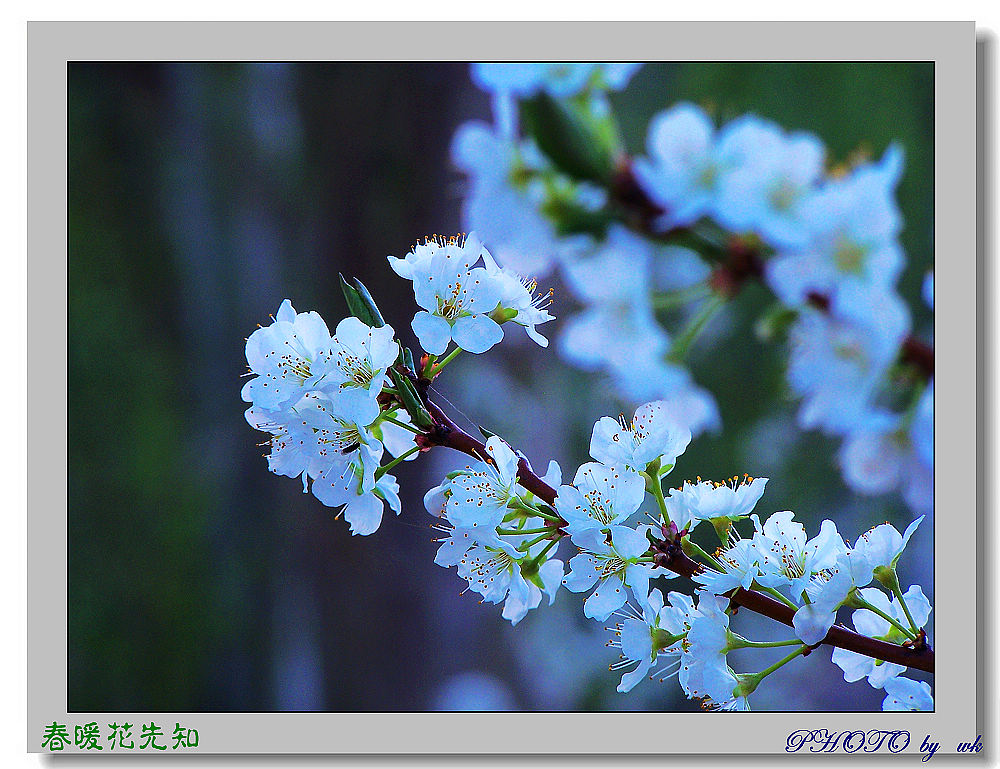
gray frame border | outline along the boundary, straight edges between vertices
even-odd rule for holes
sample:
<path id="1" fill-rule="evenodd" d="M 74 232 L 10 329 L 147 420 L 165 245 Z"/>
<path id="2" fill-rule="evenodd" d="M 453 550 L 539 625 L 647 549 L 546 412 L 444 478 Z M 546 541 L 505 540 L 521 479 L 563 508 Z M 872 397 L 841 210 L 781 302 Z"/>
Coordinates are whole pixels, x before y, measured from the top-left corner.
<path id="1" fill-rule="evenodd" d="M 982 732 L 977 662 L 977 593 L 976 532 L 977 447 L 976 92 L 975 24 L 970 22 L 33 22 L 28 25 L 28 668 L 27 750 L 38 753 L 44 724 L 156 720 L 169 733 L 168 719 L 200 730 L 200 753 L 508 753 L 706 753 L 781 753 L 788 733 L 800 729 L 856 730 L 905 729 L 913 736 L 906 753 L 916 752 L 925 733 L 940 743 L 942 755 Z M 68 714 L 66 707 L 66 669 L 51 662 L 66 659 L 67 359 L 52 352 L 67 349 L 67 306 L 51 300 L 67 294 L 67 135 L 66 62 L 74 60 L 416 60 L 425 58 L 432 29 L 434 39 L 449 41 L 434 57 L 452 60 L 794 60 L 935 61 L 935 254 L 946 254 L 947 269 L 936 274 L 936 477 L 963 480 L 936 486 L 936 495 L 947 491 L 948 525 L 935 526 L 936 596 L 936 641 L 942 676 L 936 676 L 936 712 L 925 714 L 787 713 L 776 714 L 606 713 L 318 713 Z M 625 731 L 628 740 L 608 740 L 608 735 Z"/>

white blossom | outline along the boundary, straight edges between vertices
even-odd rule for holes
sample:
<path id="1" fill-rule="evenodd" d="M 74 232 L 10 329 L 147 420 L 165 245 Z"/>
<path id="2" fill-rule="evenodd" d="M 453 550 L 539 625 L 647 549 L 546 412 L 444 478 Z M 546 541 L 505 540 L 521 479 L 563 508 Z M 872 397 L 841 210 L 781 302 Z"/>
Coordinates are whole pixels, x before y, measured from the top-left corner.
<path id="1" fill-rule="evenodd" d="M 246 356 L 250 371 L 256 375 L 245 384 L 242 390 L 242 399 L 266 410 L 276 410 L 290 401 L 296 402 L 306 393 L 323 385 L 337 369 L 332 347 L 332 338 L 323 320 L 317 312 L 296 313 L 289 300 L 284 299 L 271 325 L 258 328 L 246 341 Z"/>
<path id="2" fill-rule="evenodd" d="M 572 486 L 566 485 L 559 487 L 555 505 L 557 511 L 568 524 L 567 531 L 572 534 L 590 529 L 602 530 L 622 523 L 642 505 L 645 492 L 644 482 L 636 472 L 620 467 L 607 466 L 593 462 L 582 465 L 577 472 Z"/>
<path id="3" fill-rule="evenodd" d="M 930 711 L 934 709 L 934 703 L 930 685 L 925 682 L 918 682 L 899 675 L 886 681 L 884 688 L 887 694 L 882 704 L 882 711 Z"/>
<path id="4" fill-rule="evenodd" d="M 877 689 L 883 688 L 887 681 L 903 672 L 906 668 L 902 665 L 883 661 L 840 648 L 835 648 L 831 660 L 844 671 L 844 679 L 850 683 L 866 677 L 870 685 Z M 909 638 L 884 618 L 866 609 L 858 609 L 852 613 L 852 621 L 856 630 L 863 635 L 880 638 L 898 644 Z M 909 624 L 902 607 L 894 597 L 890 598 L 878 588 L 867 588 L 859 591 L 862 598 L 904 626 Z M 918 629 L 925 624 L 931 612 L 930 604 L 919 586 L 913 585 L 902 595 Z"/>
<path id="5" fill-rule="evenodd" d="M 590 454 L 596 460 L 607 465 L 620 465 L 641 472 L 652 462 L 659 459 L 662 467 L 669 469 L 674 465 L 678 456 L 684 452 L 691 440 L 691 431 L 675 422 L 666 403 L 661 400 L 641 405 L 637 408 L 631 421 L 626 421 L 623 415 L 618 421 L 604 416 L 595 424 L 590 445 Z"/>
<path id="6" fill-rule="evenodd" d="M 645 598 L 649 593 L 648 584 L 652 571 L 647 565 L 637 561 L 648 549 L 649 544 L 646 535 L 646 529 L 641 527 L 637 530 L 621 526 L 611 526 L 609 544 L 599 529 L 587 529 L 573 535 L 572 542 L 578 546 L 581 552 L 569 561 L 570 571 L 562 582 L 571 592 L 584 592 L 597 585 L 584 604 L 584 612 L 587 617 L 603 621 L 627 601 L 626 586 L 632 589 L 634 595 Z"/>
<path id="7" fill-rule="evenodd" d="M 743 478 L 733 478 L 724 483 L 699 479 L 694 484 L 686 480 L 679 489 L 670 489 L 665 498 L 666 508 L 671 521 L 681 530 L 688 529 L 700 521 L 718 518 L 727 518 L 735 520 L 749 515 L 763 494 L 768 478 L 744 476 Z"/>

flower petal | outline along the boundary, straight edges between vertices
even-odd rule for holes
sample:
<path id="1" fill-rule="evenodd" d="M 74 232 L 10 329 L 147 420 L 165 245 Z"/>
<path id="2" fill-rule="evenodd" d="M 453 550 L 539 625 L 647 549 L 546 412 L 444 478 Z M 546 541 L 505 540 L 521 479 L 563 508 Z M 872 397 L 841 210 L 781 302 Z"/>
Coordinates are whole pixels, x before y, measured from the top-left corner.
<path id="1" fill-rule="evenodd" d="M 587 617 L 600 621 L 604 621 L 616 610 L 625 604 L 627 599 L 627 593 L 623 582 L 614 576 L 609 578 L 599 581 L 597 587 L 584 604 L 584 613 Z"/>
<path id="2" fill-rule="evenodd" d="M 503 331 L 499 324 L 487 316 L 483 315 L 462 316 L 455 322 L 452 332 L 455 343 L 464 350 L 477 354 L 485 352 L 503 339 Z"/>
<path id="3" fill-rule="evenodd" d="M 411 326 L 425 351 L 432 354 L 437 355 L 444 353 L 452 337 L 452 328 L 445 319 L 425 311 L 419 311 L 414 317 Z"/>
<path id="4" fill-rule="evenodd" d="M 369 535 L 377 531 L 381 522 L 384 506 L 382 501 L 373 494 L 366 494 L 356 498 L 345 506 L 344 518 L 350 525 L 352 535 Z"/>

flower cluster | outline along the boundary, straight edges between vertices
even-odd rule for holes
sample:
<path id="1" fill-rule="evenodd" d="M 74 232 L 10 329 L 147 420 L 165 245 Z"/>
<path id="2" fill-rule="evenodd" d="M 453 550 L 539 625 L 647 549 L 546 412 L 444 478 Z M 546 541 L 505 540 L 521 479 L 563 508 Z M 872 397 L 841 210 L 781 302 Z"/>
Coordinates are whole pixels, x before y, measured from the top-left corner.
<path id="1" fill-rule="evenodd" d="M 687 428 L 674 422 L 667 404 L 661 401 L 644 404 L 637 409 L 631 421 L 621 417 L 619 421 L 606 417 L 595 423 L 589 452 L 594 460 L 578 468 L 572 485 L 559 486 L 554 508 L 565 522 L 564 528 L 579 552 L 569 562 L 570 571 L 563 582 L 569 591 L 590 593 L 583 605 L 586 617 L 603 621 L 626 604 L 629 590 L 640 605 L 645 604 L 649 591 L 649 579 L 663 572 L 654 566 L 648 536 L 651 526 L 645 523 L 632 528 L 625 524 L 642 506 L 647 491 L 659 490 L 661 477 L 670 471 L 691 440 L 691 433 Z"/>
<path id="2" fill-rule="evenodd" d="M 274 473 L 301 479 L 304 491 L 341 512 L 356 535 L 377 531 L 386 505 L 400 515 L 399 485 L 388 470 L 438 445 L 458 449 L 470 458 L 423 497 L 439 536 L 435 563 L 454 570 L 483 603 L 502 605 L 501 616 L 515 625 L 561 590 L 581 594 L 584 617 L 611 625 L 622 693 L 646 679 L 676 678 L 685 694 L 713 710 L 748 710 L 753 694 L 768 675 L 826 643 L 846 682 L 862 681 L 885 693 L 883 710 L 933 709 L 930 685 L 903 675 L 909 669 L 934 671 L 927 629 L 932 606 L 918 584 L 903 590 L 896 570 L 901 554 L 933 505 L 933 351 L 913 334 L 911 315 L 895 289 L 907 262 L 899 243 L 902 220 L 894 197 L 903 169 L 902 150 L 893 144 L 879 160 L 831 169 L 821 140 L 748 114 L 720 126 L 699 106 L 681 103 L 653 117 L 644 157 L 626 158 L 606 94 L 625 87 L 638 64 L 473 64 L 472 79 L 493 96 L 495 126 L 472 121 L 459 128 L 452 146 L 453 160 L 468 177 L 463 214 L 472 231 L 466 236 L 424 238 L 401 257 L 387 257 L 391 270 L 411 283 L 417 310 L 410 323 L 424 354 L 403 349 L 363 285 L 342 283 L 351 314 L 331 332 L 316 312 L 297 313 L 288 300 L 246 340 L 248 424 L 268 434 L 268 466 Z M 840 468 L 849 487 L 866 495 L 898 491 L 919 516 L 902 533 L 886 522 L 849 543 L 828 518 L 811 537 L 791 511 L 755 514 L 769 479 L 748 475 L 664 484 L 695 435 L 722 425 L 716 401 L 691 375 L 685 358 L 716 316 L 750 279 L 759 280 L 778 301 L 757 326 L 764 338 L 785 334 L 788 351 L 787 382 L 799 400 L 798 424 L 838 438 Z M 557 275 L 579 307 L 561 325 L 555 348 L 575 367 L 604 374 L 636 408 L 631 419 L 603 417 L 592 428 L 588 460 L 566 482 L 556 461 L 538 478 L 525 457 L 485 429 L 486 443 L 463 432 L 431 399 L 432 383 L 461 351 L 483 354 L 501 342 L 513 323 L 542 348 L 551 299 L 529 275 Z M 789 637 L 757 642 L 740 635 L 734 617 L 739 606 L 777 620 Z M 760 670 L 737 672 L 729 653 L 748 648 L 786 653 Z M 661 590 L 656 580 L 690 577 L 694 594 Z M 933 309 L 933 275 L 926 275 L 923 296 Z M 564 564 L 558 549 L 573 546 Z"/>
<path id="3" fill-rule="evenodd" d="M 391 475 L 377 473 L 385 450 L 398 457 L 414 447 L 413 433 L 391 422 L 396 411 L 381 411 L 377 399 L 386 380 L 388 370 L 400 352 L 390 325 L 372 329 L 353 316 L 341 320 L 332 336 L 318 312 L 297 313 L 286 298 L 270 325 L 258 328 L 247 340 L 246 350 L 250 379 L 242 389 L 243 400 L 253 404 L 245 413 L 250 426 L 270 434 L 268 466 L 275 474 L 301 478 L 304 492 L 310 490 L 325 506 L 340 507 L 354 534 L 371 534 L 379 528 L 385 504 L 399 514 L 398 484 Z"/>
<path id="4" fill-rule="evenodd" d="M 658 478 L 670 470 L 691 439 L 691 433 L 671 420 L 664 403 L 652 402 L 639 408 L 631 421 L 604 419 L 595 424 L 590 452 L 595 461 L 584 464 L 577 471 L 572 484 L 561 484 L 561 469 L 552 461 L 543 481 L 558 490 L 551 506 L 517 485 L 518 456 L 496 436 L 489 439 L 482 460 L 450 474 L 444 483 L 430 490 L 425 497 L 426 510 L 439 519 L 438 528 L 445 533 L 435 561 L 441 566 L 458 566 L 458 573 L 487 601 L 497 603 L 506 598 L 503 616 L 516 623 L 540 603 L 542 590 L 553 600 L 560 584 L 573 592 L 591 592 L 584 605 L 586 616 L 604 620 L 627 602 L 627 587 L 643 602 L 648 592 L 648 581 L 653 572 L 645 526 L 630 528 L 624 524 L 641 507 L 650 471 Z M 563 579 L 563 563 L 552 558 L 561 538 L 569 536 L 580 551 L 569 561 L 569 572 Z"/>
<path id="5" fill-rule="evenodd" d="M 393 328 L 384 324 L 374 305 L 368 311 L 373 327 L 353 315 L 340 321 L 333 335 L 317 312 L 297 313 L 286 298 L 269 326 L 259 327 L 246 341 L 249 380 L 242 389 L 243 400 L 252 403 L 245 416 L 252 427 L 270 434 L 268 464 L 273 473 L 302 479 L 303 488 L 329 507 L 341 508 L 354 534 L 371 534 L 378 529 L 386 503 L 399 514 L 398 482 L 386 470 L 417 452 L 412 408 L 423 408 L 413 400 L 409 404 L 390 379 L 389 370 L 403 359 Z M 548 344 L 535 327 L 552 319 L 547 310 L 551 295 L 535 296 L 536 284 L 499 265 L 474 233 L 467 237 L 429 238 L 415 246 L 404 258 L 387 257 L 393 271 L 412 282 L 419 307 L 411 325 L 425 350 L 435 358 L 456 343 L 448 358 L 422 373 L 434 376 L 460 350 L 483 353 L 504 338 L 502 323 L 521 325 L 532 340 L 544 347 Z M 356 290 L 346 286 L 344 295 L 365 302 Z M 385 451 L 397 458 L 385 466 L 380 465 Z"/>
<path id="6" fill-rule="evenodd" d="M 901 491 L 910 508 L 921 514 L 931 510 L 933 381 L 900 375 L 901 350 L 912 332 L 910 312 L 895 290 L 906 260 L 898 238 L 903 223 L 894 195 L 904 167 L 901 147 L 892 144 L 878 161 L 829 169 L 825 145 L 813 134 L 788 131 L 756 115 L 744 115 L 718 127 L 704 109 L 680 102 L 651 119 L 645 155 L 628 164 L 635 189 L 620 190 L 611 171 L 602 182 L 579 174 L 539 149 L 533 134 L 521 139 L 515 129 L 517 108 L 540 92 L 573 106 L 582 91 L 590 98 L 625 86 L 634 68 L 612 70 L 610 65 L 473 64 L 472 77 L 478 85 L 506 99 L 503 119 L 497 114 L 496 128 L 469 122 L 458 129 L 452 146 L 453 161 L 469 178 L 463 213 L 467 225 L 483 233 L 511 265 L 541 274 L 558 267 L 566 284 L 583 309 L 563 323 L 557 347 L 566 360 L 584 369 L 606 373 L 624 397 L 636 403 L 651 399 L 666 400 L 694 433 L 721 427 L 713 396 L 694 382 L 684 363 L 685 353 L 735 288 L 711 269 L 733 241 L 760 261 L 759 276 L 783 306 L 789 353 L 787 383 L 800 400 L 799 424 L 842 439 L 838 460 L 846 483 L 861 494 Z M 580 126 L 607 142 L 612 156 L 621 153 L 612 116 L 605 111 L 579 113 Z M 660 243 L 678 232 L 702 241 L 707 259 L 690 250 Z M 626 203 L 644 197 L 647 227 L 635 228 L 635 217 L 622 216 L 622 194 Z M 663 322 L 673 323 L 676 314 L 681 331 L 669 334 Z M 930 304 L 933 282 L 924 290 Z"/>
<path id="7" fill-rule="evenodd" d="M 504 603 L 502 616 L 515 624 L 540 603 L 543 591 L 553 602 L 564 573 L 562 562 L 549 556 L 559 537 L 550 509 L 517 484 L 518 458 L 509 446 L 496 436 L 488 440 L 482 461 L 474 462 L 451 474 L 444 483 L 428 491 L 424 498 L 425 508 L 438 519 L 435 527 L 444 533 L 434 562 L 445 567 L 456 566 L 459 574 L 486 603 Z M 544 481 L 559 483 L 560 473 L 558 465 L 552 462 Z"/>
<path id="8" fill-rule="evenodd" d="M 508 320 L 524 327 L 529 337 L 543 347 L 549 343 L 534 327 L 553 319 L 547 310 L 551 294 L 536 295 L 537 284 L 506 267 L 501 267 L 473 232 L 468 237 L 430 238 L 417 245 L 403 258 L 388 257 L 391 267 L 398 275 L 412 281 L 417 304 L 422 308 L 413 318 L 412 327 L 424 350 L 433 355 L 443 355 L 452 342 L 460 349 L 475 353 L 484 353 L 504 338 L 502 324 Z"/>
<path id="9" fill-rule="evenodd" d="M 922 516 L 901 534 L 888 523 L 869 530 L 850 547 L 829 519 L 811 539 L 789 511 L 773 513 L 763 523 L 754 512 L 769 479 L 739 476 L 720 483 L 699 478 L 664 491 L 664 481 L 692 440 L 690 427 L 676 421 L 670 402 L 656 400 L 639 405 L 631 419 L 603 417 L 592 426 L 589 460 L 564 484 L 558 463 L 551 462 L 544 477 L 535 477 L 527 461 L 495 434 L 484 445 L 467 435 L 456 445 L 474 458 L 425 494 L 424 504 L 442 535 L 434 562 L 452 568 L 484 602 L 503 605 L 502 616 L 516 625 L 547 596 L 551 605 L 561 588 L 584 594 L 583 615 L 600 622 L 616 617 L 611 644 L 622 654 L 610 669 L 623 672 L 618 691 L 629 692 L 645 675 L 662 680 L 675 675 L 684 692 L 708 709 L 745 710 L 762 679 L 827 638 L 841 608 L 853 609 L 854 637 L 874 639 L 886 661 L 856 645 L 836 646 L 832 657 L 849 683 L 863 679 L 886 692 L 885 709 L 926 709 L 934 705 L 928 684 L 900 676 L 907 669 L 893 647 L 927 648 L 926 624 L 932 608 L 918 585 L 901 591 L 895 568 Z M 250 425 L 269 434 L 268 467 L 277 474 L 295 477 L 323 504 L 341 508 L 355 535 L 377 531 L 386 505 L 400 514 L 399 486 L 387 470 L 460 432 L 418 389 L 447 364 L 427 355 L 420 376 L 364 287 L 345 285 L 343 290 L 354 315 L 341 321 L 332 335 L 316 312 L 298 313 L 286 299 L 268 326 L 258 328 L 246 342 L 250 379 L 242 389 Z M 396 272 L 412 280 L 421 308 L 413 324 L 425 345 L 444 353 L 451 341 L 479 350 L 488 323 L 521 322 L 531 336 L 540 319 L 523 282 L 499 266 L 473 235 L 467 239 L 429 240 L 401 259 L 389 258 Z M 729 626 L 742 590 L 766 593 L 792 610 L 793 639 L 769 642 L 749 641 Z M 734 672 L 727 657 L 733 649 L 794 647 L 785 658 L 758 672 Z M 681 574 L 691 577 L 698 586 L 695 597 L 651 587 L 651 582 Z M 708 554 L 691 537 L 700 528 L 714 531 L 724 544 Z M 555 556 L 565 537 L 577 549 L 566 565 Z M 739 526 L 750 520 L 755 530 L 741 538 Z M 381 464 L 386 450 L 396 458 Z M 654 512 L 642 511 L 650 497 Z"/>
<path id="10" fill-rule="evenodd" d="M 664 229 L 688 226 L 705 216 L 731 233 L 754 236 L 773 252 L 764 265 L 764 279 L 780 301 L 799 314 L 790 331 L 789 385 L 803 399 L 798 418 L 803 427 L 820 429 L 845 439 L 840 458 L 846 481 L 862 493 L 886 492 L 905 482 L 905 498 L 917 512 L 930 509 L 930 466 L 912 449 L 916 442 L 930 443 L 923 423 L 913 420 L 913 413 L 895 414 L 879 403 L 887 398 L 887 378 L 911 326 L 909 311 L 894 289 L 906 260 L 897 239 L 903 223 L 894 196 L 903 168 L 902 149 L 892 144 L 878 163 L 865 163 L 832 176 L 824 173 L 825 148 L 815 136 L 801 133 L 788 134 L 775 124 L 747 114 L 717 129 L 706 113 L 692 104 L 680 104 L 655 117 L 648 136 L 648 156 L 634 166 L 641 186 L 665 211 L 657 224 Z"/>
<path id="11" fill-rule="evenodd" d="M 907 646 L 925 637 L 923 629 L 932 608 L 918 585 L 901 594 L 895 570 L 900 555 L 923 517 L 916 519 L 902 535 L 887 523 L 862 534 L 852 549 L 842 538 L 831 520 L 823 521 L 819 534 L 810 539 L 790 511 L 773 513 L 763 523 L 753 514 L 754 534 L 742 539 L 733 526 L 724 545 L 706 560 L 694 579 L 700 586 L 697 603 L 671 592 L 671 609 L 665 609 L 657 596 L 654 612 L 647 605 L 640 616 L 635 612 L 616 629 L 624 653 L 619 668 L 635 661 L 641 663 L 623 678 L 620 690 L 629 691 L 660 654 L 675 662 L 680 684 L 689 697 L 701 699 L 709 709 L 748 709 L 748 697 L 768 672 L 734 674 L 727 661 L 728 652 L 745 647 L 796 646 L 790 658 L 823 640 L 836 621 L 840 607 L 854 608 L 853 625 L 861 635 Z M 763 490 L 751 488 L 759 479 L 736 487 L 708 482 L 686 484 L 666 497 L 668 512 L 679 514 L 686 529 L 703 521 L 738 520 L 747 516 Z M 731 632 L 727 600 L 733 589 L 764 589 L 795 610 L 793 621 L 795 638 L 779 642 L 752 642 Z M 844 672 L 845 681 L 852 682 L 865 678 L 874 688 L 887 690 L 885 709 L 931 709 L 933 704 L 927 684 L 899 676 L 906 667 L 836 647 L 831 658 Z M 891 596 L 869 585 L 875 580 L 890 590 Z M 636 653 L 638 637 L 645 641 L 642 654 Z"/>
<path id="12" fill-rule="evenodd" d="M 498 437 L 490 437 L 480 460 L 452 473 L 425 496 L 425 505 L 444 534 L 435 562 L 452 567 L 485 602 L 504 603 L 503 617 L 516 624 L 547 595 L 552 603 L 561 584 L 571 592 L 586 593 L 583 615 L 600 622 L 619 617 L 610 646 L 620 649 L 621 657 L 610 669 L 624 671 L 618 691 L 628 692 L 653 668 L 652 679 L 673 668 L 685 693 L 711 709 L 747 710 L 749 696 L 776 666 L 756 673 L 734 673 L 727 654 L 744 647 L 795 647 L 783 665 L 826 638 L 842 607 L 854 608 L 853 624 L 860 634 L 894 644 L 912 644 L 923 638 L 931 607 L 918 585 L 901 594 L 896 575 L 896 563 L 922 518 L 915 520 L 902 535 L 889 524 L 878 525 L 849 546 L 829 519 L 812 539 L 790 511 L 776 512 L 762 522 L 752 511 L 764 493 L 767 478 L 736 477 L 724 483 L 698 480 L 664 492 L 661 484 L 691 440 L 691 432 L 673 422 L 663 401 L 640 405 L 631 420 L 603 417 L 593 427 L 589 461 L 578 469 L 571 484 L 560 484 L 561 469 L 553 462 L 542 482 L 558 488 L 550 505 L 519 485 L 520 457 Z M 730 595 L 736 589 L 765 591 L 793 609 L 794 638 L 778 642 L 752 642 L 730 629 Z M 927 705 L 923 684 L 898 677 L 907 668 L 837 647 L 832 657 L 848 682 L 866 678 L 874 688 L 887 688 L 886 707 L 913 709 Z M 696 599 L 672 591 L 667 602 L 650 581 L 677 576 L 657 565 L 656 544 L 667 526 L 703 561 L 692 575 L 699 588 Z M 725 541 L 711 556 L 692 542 L 690 534 L 706 521 Z M 656 500 L 660 515 L 647 517 L 651 523 L 628 524 L 643 506 L 647 491 Z M 564 577 L 564 562 L 553 557 L 564 536 L 577 548 Z M 736 526 L 749 518 L 755 526 L 751 537 L 741 537 Z M 889 589 L 891 596 L 871 586 L 874 581 Z"/>

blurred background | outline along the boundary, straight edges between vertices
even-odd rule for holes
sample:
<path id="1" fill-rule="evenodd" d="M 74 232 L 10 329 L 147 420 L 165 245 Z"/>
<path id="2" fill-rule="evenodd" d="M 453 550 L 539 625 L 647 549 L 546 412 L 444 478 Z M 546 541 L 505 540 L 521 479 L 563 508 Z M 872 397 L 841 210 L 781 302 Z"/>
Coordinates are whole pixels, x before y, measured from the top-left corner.
<path id="1" fill-rule="evenodd" d="M 388 270 L 386 255 L 402 256 L 425 234 L 459 232 L 462 179 L 449 163 L 449 139 L 462 120 L 490 117 L 488 98 L 471 85 L 466 64 L 453 63 L 211 64 L 72 63 L 69 68 L 70 292 L 69 710 L 76 711 L 462 710 L 697 709 L 674 682 L 641 684 L 629 695 L 617 694 L 608 633 L 582 615 L 581 598 L 565 592 L 512 628 L 492 605 L 481 605 L 456 574 L 431 563 L 436 548 L 421 497 L 462 459 L 441 449 L 398 468 L 404 511 L 369 538 L 351 537 L 346 525 L 292 480 L 271 475 L 243 415 L 244 338 L 288 296 L 299 311 L 316 309 L 332 328 L 347 311 L 338 287 L 338 271 L 364 280 L 405 343 L 416 345 L 408 324 L 415 309 L 410 284 Z M 748 111 L 821 136 L 834 160 L 846 160 L 859 149 L 878 157 L 893 139 L 906 149 L 906 168 L 899 190 L 909 264 L 898 287 L 914 314 L 914 329 L 928 331 L 933 318 L 919 298 L 920 284 L 933 259 L 933 64 L 647 64 L 623 93 L 611 95 L 630 151 L 642 152 L 649 117 L 680 99 L 696 100 L 724 119 Z M 792 509 L 812 533 L 829 516 L 848 539 L 885 520 L 902 530 L 912 518 L 897 496 L 861 497 L 846 489 L 835 464 L 836 442 L 795 427 L 796 403 L 785 393 L 782 347 L 756 342 L 752 323 L 769 303 L 765 290 L 750 285 L 689 360 L 696 380 L 715 393 L 724 428 L 697 439 L 680 459 L 671 480 L 751 474 L 771 477 L 757 513 Z M 514 333 L 487 355 L 458 358 L 438 389 L 460 424 L 481 423 L 523 450 L 538 468 L 556 458 L 568 479 L 586 456 L 594 420 L 629 409 L 609 387 Z M 752 701 L 755 709 L 878 710 L 884 694 L 862 683 L 847 685 L 826 650 L 776 672 Z M 900 563 L 901 584 L 920 583 L 933 603 L 933 527 L 924 522 Z M 746 650 L 733 660 L 758 670 L 774 660 Z M 744 619 L 746 635 L 765 638 L 771 629 Z M 554 315 L 568 316 L 557 286 Z M 552 337 L 559 320 L 540 329 Z"/>

